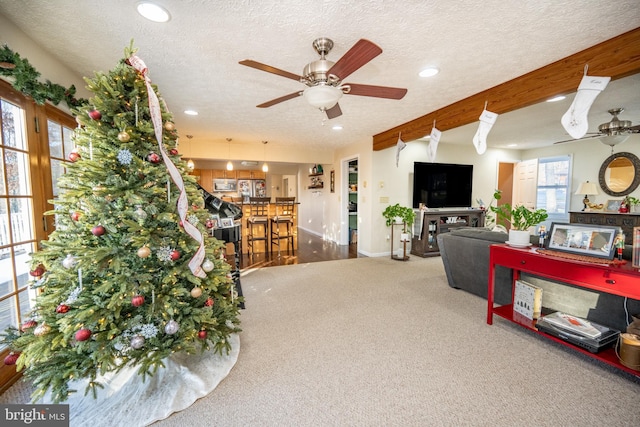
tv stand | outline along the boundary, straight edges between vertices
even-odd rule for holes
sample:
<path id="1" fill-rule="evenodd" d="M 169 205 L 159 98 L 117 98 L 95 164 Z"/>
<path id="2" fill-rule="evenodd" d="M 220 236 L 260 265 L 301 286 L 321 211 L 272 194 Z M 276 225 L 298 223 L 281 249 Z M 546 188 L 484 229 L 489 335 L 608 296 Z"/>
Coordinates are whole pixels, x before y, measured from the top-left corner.
<path id="1" fill-rule="evenodd" d="M 516 280 L 520 278 L 520 273 L 523 272 L 579 287 L 635 299 L 640 299 L 640 271 L 632 267 L 630 262 L 620 265 L 597 264 L 539 254 L 535 249 L 520 249 L 511 247 L 505 244 L 492 244 L 490 248 L 490 256 L 489 267 L 487 324 L 491 325 L 495 314 L 563 345 L 636 376 L 640 376 L 640 372 L 621 364 L 614 348 L 608 348 L 594 353 L 556 337 L 544 333 L 536 329 L 534 320 L 515 318 L 513 311 L 513 291 L 511 304 L 494 306 L 494 293 L 495 267 L 499 265 L 513 270 L 512 291 Z"/>
<path id="2" fill-rule="evenodd" d="M 442 233 L 447 233 L 457 228 L 466 227 L 483 227 L 485 218 L 485 210 L 481 209 L 467 208 L 438 208 L 425 211 L 417 212 L 416 219 L 414 227 L 419 227 L 418 232 L 412 237 L 411 253 L 417 256 L 424 257 L 439 256 L 440 252 L 437 243 L 437 236 Z"/>

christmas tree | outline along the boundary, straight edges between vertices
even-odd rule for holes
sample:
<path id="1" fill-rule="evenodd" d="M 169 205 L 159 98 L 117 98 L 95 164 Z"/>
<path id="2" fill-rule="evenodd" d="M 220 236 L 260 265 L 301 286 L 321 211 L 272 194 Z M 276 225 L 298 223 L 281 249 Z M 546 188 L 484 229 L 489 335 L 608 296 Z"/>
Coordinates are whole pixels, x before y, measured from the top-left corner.
<path id="1" fill-rule="evenodd" d="M 42 244 L 42 250 L 32 255 L 32 285 L 40 290 L 31 318 L 5 336 L 14 353 L 11 359 L 35 385 L 34 402 L 50 391 L 53 402 L 65 401 L 71 392 L 70 380 L 85 379 L 88 385 L 85 393 L 100 386 L 100 375 L 136 365 L 142 380 L 163 366 L 163 360 L 175 352 L 229 351 L 228 336 L 238 331 L 238 299 L 223 254 L 223 243 L 208 235 L 209 213 L 204 207 L 203 196 L 178 151 L 178 137 L 170 114 L 148 77 L 145 65 L 129 47 L 118 65 L 109 73 L 98 73 L 86 81 L 93 96 L 86 105 L 73 110 L 79 124 L 74 135 L 75 148 L 70 155 L 66 173 L 57 181 L 61 195 L 53 202 L 57 229 Z"/>

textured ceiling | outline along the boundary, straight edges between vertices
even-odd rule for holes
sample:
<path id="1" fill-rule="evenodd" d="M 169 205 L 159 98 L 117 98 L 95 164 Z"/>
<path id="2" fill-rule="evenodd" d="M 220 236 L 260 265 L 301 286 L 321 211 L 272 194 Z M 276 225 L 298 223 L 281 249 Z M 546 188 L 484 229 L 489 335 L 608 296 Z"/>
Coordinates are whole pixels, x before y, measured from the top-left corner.
<path id="1" fill-rule="evenodd" d="M 638 27 L 640 8 L 637 0 L 620 0 L 615 3 L 581 0 L 543 0 L 524 2 L 497 0 L 463 0 L 455 2 L 436 0 L 385 1 L 381 0 L 336 1 L 246 0 L 220 1 L 194 0 L 157 0 L 172 13 L 167 24 L 151 23 L 137 14 L 132 0 L 34 0 L 28 1 L 0 0 L 0 12 L 34 40 L 80 76 L 91 76 L 95 70 L 105 71 L 113 68 L 132 39 L 173 114 L 180 135 L 191 134 L 199 141 L 222 142 L 227 138 L 261 147 L 260 141 L 268 140 L 270 144 L 333 148 L 353 142 L 371 141 L 371 136 Z M 237 64 L 247 58 L 301 75 L 304 65 L 319 58 L 311 44 L 318 37 L 330 37 L 336 44 L 327 58 L 336 62 L 360 37 L 368 39 L 382 47 L 383 53 L 351 75 L 348 82 L 408 88 L 408 93 L 401 101 L 346 95 L 340 102 L 343 115 L 330 121 L 299 97 L 266 109 L 257 109 L 256 105 L 303 88 L 301 83 Z M 615 98 L 616 105 L 594 105 L 591 130 L 609 119 L 606 109 L 618 106 L 628 107 L 622 118 L 640 122 L 638 82 L 635 78 L 634 101 Z M 560 126 L 553 135 L 535 133 L 543 122 L 557 123 L 570 101 L 558 105 L 555 118 L 534 117 L 535 110 L 525 115 L 537 144 L 565 138 Z M 505 116 L 499 118 L 491 133 L 488 145 L 501 145 L 523 135 L 523 127 Z M 476 125 L 444 132 L 440 143 L 468 142 Z M 425 66 L 436 66 L 442 71 L 435 77 L 426 80 L 417 76 Z M 185 108 L 200 111 L 197 117 L 183 115 Z M 341 132 L 331 130 L 333 123 L 344 126 Z M 629 88 L 619 92 L 629 95 Z"/>

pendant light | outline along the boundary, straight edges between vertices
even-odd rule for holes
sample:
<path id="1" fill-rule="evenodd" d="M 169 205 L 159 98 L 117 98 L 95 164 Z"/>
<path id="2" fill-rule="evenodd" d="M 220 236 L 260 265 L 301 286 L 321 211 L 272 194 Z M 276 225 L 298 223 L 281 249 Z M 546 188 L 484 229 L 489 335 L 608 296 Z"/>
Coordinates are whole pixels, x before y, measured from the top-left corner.
<path id="1" fill-rule="evenodd" d="M 192 159 L 190 157 L 187 162 L 187 167 L 190 172 L 194 170 L 195 166 L 195 165 Z M 191 144 L 191 140 L 193 137 L 193 135 L 186 135 L 186 136 L 189 140 L 189 149 L 190 155 L 192 151 Z"/>
<path id="2" fill-rule="evenodd" d="M 263 159 L 264 157 L 264 162 L 262 166 L 262 171 L 266 173 L 268 172 L 268 166 L 266 162 L 266 144 L 269 142 L 265 140 L 266 141 L 262 141 L 262 142 L 264 146 L 264 154 Z"/>
<path id="3" fill-rule="evenodd" d="M 228 143 L 228 159 L 229 159 L 227 163 L 226 168 L 228 171 L 232 171 L 234 167 L 233 164 L 230 159 L 230 143 L 232 140 L 232 138 L 226 138 L 226 139 Z"/>

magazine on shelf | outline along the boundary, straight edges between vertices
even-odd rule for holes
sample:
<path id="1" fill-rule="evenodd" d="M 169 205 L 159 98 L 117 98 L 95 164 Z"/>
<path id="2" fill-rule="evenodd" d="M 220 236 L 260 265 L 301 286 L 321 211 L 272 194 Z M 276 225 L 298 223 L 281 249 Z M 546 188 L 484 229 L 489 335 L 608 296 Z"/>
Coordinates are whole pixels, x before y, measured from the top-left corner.
<path id="1" fill-rule="evenodd" d="M 514 312 L 522 315 L 529 319 L 536 319 L 540 317 L 542 306 L 542 288 L 536 286 L 523 280 L 517 280 L 515 286 L 513 308 Z"/>
<path id="2" fill-rule="evenodd" d="M 609 328 L 576 316 L 560 312 L 556 312 L 545 316 L 541 319 L 545 322 L 567 331 L 583 336 L 595 339 L 599 338 L 605 332 L 609 331 Z"/>

